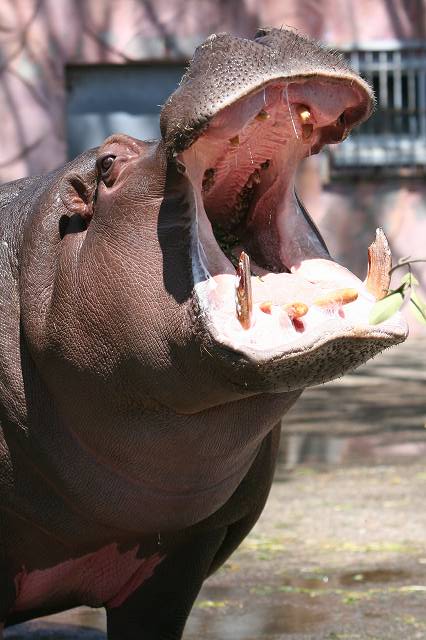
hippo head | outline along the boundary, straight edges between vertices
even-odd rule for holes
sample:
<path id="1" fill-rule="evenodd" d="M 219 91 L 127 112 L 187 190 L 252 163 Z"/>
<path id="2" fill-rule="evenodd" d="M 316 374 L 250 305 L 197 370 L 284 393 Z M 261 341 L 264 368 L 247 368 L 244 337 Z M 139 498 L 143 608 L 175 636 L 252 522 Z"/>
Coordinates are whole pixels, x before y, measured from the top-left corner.
<path id="1" fill-rule="evenodd" d="M 51 178 L 49 190 L 41 197 L 27 237 L 26 265 L 23 269 L 23 322 L 33 355 L 52 379 L 84 382 L 87 389 L 119 392 L 133 406 L 166 406 L 178 412 L 189 413 L 256 394 L 295 391 L 339 376 L 406 337 L 406 326 L 399 314 L 377 326 L 367 320 L 375 300 L 385 295 L 389 284 L 390 252 L 381 230 L 369 251 L 369 274 L 365 283 L 331 259 L 321 235 L 293 190 L 298 162 L 326 145 L 343 140 L 353 127 L 370 116 L 374 101 L 370 87 L 337 56 L 289 30 L 261 30 L 253 41 L 222 34 L 211 36 L 197 51 L 181 83 L 161 111 L 161 142 L 142 142 L 121 134 L 108 138 L 100 148 L 79 158 Z"/>

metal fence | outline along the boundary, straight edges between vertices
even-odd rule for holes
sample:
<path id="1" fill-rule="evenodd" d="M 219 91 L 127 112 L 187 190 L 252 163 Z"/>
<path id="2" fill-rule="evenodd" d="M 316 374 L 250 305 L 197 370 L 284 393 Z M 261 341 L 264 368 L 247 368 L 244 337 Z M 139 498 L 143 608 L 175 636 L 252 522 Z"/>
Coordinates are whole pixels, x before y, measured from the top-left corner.
<path id="1" fill-rule="evenodd" d="M 418 172 L 426 169 L 426 42 L 406 44 L 398 43 L 372 47 L 355 47 L 345 53 L 354 69 L 358 71 L 373 87 L 377 101 L 377 108 L 373 116 L 350 136 L 347 141 L 337 147 L 330 147 L 331 166 L 334 171 L 351 169 L 368 168 L 388 169 L 411 168 Z"/>

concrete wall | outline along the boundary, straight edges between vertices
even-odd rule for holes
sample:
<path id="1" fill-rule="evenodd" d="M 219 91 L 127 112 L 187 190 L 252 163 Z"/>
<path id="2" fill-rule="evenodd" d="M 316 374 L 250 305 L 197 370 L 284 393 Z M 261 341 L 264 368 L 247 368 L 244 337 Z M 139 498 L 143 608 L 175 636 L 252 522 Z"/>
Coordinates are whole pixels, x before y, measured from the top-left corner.
<path id="1" fill-rule="evenodd" d="M 125 63 L 132 61 L 164 59 L 185 60 L 191 55 L 195 46 L 212 32 L 227 31 L 244 36 L 251 36 L 259 25 L 292 26 L 317 38 L 338 46 L 375 40 L 396 40 L 424 39 L 426 31 L 426 0 L 259 0 L 2 0 L 0 4 L 0 115 L 2 126 L 0 165 L 0 182 L 31 174 L 47 172 L 64 162 L 67 156 L 65 108 L 66 104 L 65 65 L 72 63 Z M 332 183 L 324 187 L 319 182 L 316 159 L 311 159 L 302 177 L 304 198 L 313 216 L 319 223 L 335 255 L 362 276 L 366 267 L 366 247 L 372 239 L 376 225 L 382 224 L 390 239 L 396 257 L 409 254 L 416 257 L 426 257 L 426 188 L 421 181 L 397 181 Z M 418 270 L 426 287 L 426 270 Z M 360 253 L 359 247 L 365 247 L 365 255 Z M 413 330 L 419 331 L 418 325 L 413 323 Z"/>

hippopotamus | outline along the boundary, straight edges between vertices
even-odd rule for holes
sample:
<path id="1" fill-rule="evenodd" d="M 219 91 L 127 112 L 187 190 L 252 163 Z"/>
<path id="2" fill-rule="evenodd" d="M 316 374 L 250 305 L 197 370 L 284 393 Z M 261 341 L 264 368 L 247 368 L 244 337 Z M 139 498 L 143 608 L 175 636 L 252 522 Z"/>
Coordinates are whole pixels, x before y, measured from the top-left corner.
<path id="1" fill-rule="evenodd" d="M 2 186 L 0 193 L 0 615 L 1 627 L 80 605 L 105 607 L 109 640 L 172 640 L 181 638 L 185 622 L 204 580 L 230 556 L 255 524 L 268 496 L 278 449 L 281 418 L 306 388 L 338 377 L 406 337 L 406 325 L 399 312 L 380 325 L 368 322 L 372 307 L 389 290 L 390 249 L 381 229 L 368 250 L 368 275 L 364 282 L 332 259 L 320 233 L 294 189 L 295 174 L 300 161 L 328 144 L 339 142 L 371 114 L 375 101 L 370 87 L 339 56 L 289 29 L 261 29 L 252 40 L 224 34 L 210 36 L 197 50 L 179 86 L 161 109 L 161 140 L 143 141 L 118 133 L 48 175 L 26 178 Z"/>

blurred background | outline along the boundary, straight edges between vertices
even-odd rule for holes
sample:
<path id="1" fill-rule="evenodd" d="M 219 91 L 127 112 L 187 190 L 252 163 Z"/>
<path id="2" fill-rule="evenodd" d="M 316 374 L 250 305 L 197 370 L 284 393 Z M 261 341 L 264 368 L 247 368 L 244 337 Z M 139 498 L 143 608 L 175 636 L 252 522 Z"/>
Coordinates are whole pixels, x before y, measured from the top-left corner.
<path id="1" fill-rule="evenodd" d="M 299 193 L 322 232 L 333 256 L 364 279 L 367 267 L 367 250 L 377 226 L 383 227 L 390 241 L 395 262 L 402 257 L 426 258 L 426 0 L 97 0 L 0 0 L 0 112 L 1 124 L 0 183 L 49 171 L 115 132 L 125 132 L 142 139 L 158 137 L 159 109 L 176 86 L 196 46 L 212 33 L 227 32 L 250 39 L 259 26 L 292 27 L 342 52 L 375 89 L 378 107 L 373 117 L 343 143 L 305 161 L 298 174 Z M 425 329 L 406 312 L 412 333 L 407 343 L 339 381 L 307 390 L 295 409 L 286 417 L 277 475 L 265 516 L 234 558 L 205 587 L 191 617 L 186 638 L 247 640 L 268 638 L 361 639 L 426 638 L 426 559 L 424 499 L 426 479 Z M 31 629 L 33 638 L 101 638 L 104 617 L 81 609 L 65 617 L 7 632 L 7 638 L 24 638 Z M 426 267 L 420 264 L 413 270 L 426 290 Z"/>

